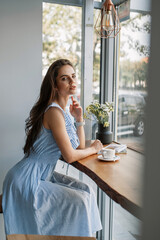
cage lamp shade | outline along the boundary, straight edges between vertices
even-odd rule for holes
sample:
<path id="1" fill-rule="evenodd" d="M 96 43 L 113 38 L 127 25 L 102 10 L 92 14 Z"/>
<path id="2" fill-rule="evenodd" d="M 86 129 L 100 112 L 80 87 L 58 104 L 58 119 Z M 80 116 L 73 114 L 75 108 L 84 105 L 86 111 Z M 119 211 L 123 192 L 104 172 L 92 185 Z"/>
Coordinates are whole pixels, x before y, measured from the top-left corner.
<path id="1" fill-rule="evenodd" d="M 113 4 L 111 0 L 106 0 L 103 5 L 101 9 L 100 13 L 97 19 L 94 27 L 96 31 L 100 36 L 102 38 L 109 38 L 113 37 L 113 38 L 119 33 L 121 28 L 120 26 L 120 22 L 117 14 Z"/>

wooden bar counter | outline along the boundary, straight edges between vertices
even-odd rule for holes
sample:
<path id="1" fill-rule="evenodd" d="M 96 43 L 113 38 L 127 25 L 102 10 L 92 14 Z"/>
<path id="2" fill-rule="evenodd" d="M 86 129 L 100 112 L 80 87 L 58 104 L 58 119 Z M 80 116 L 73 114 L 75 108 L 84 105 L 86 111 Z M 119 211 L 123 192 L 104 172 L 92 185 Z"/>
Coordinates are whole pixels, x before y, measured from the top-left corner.
<path id="1" fill-rule="evenodd" d="M 121 205 L 125 209 L 135 216 L 141 219 L 142 201 L 142 195 L 143 185 L 142 187 L 143 180 L 144 158 L 143 154 L 134 150 L 127 148 L 127 153 L 123 153 L 117 154 L 120 156 L 120 160 L 113 162 L 102 161 L 98 159 L 98 154 L 95 154 L 76 162 L 72 164 L 76 168 L 89 176 L 110 198 Z"/>

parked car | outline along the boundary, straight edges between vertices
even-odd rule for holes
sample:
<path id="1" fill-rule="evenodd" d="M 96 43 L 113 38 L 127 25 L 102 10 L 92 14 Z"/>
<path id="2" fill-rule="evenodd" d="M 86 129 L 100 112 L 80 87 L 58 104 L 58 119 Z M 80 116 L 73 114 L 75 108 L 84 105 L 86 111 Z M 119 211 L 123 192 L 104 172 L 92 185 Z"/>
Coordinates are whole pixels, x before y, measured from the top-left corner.
<path id="1" fill-rule="evenodd" d="M 122 135 L 133 134 L 136 136 L 141 136 L 144 134 L 145 128 L 145 105 L 146 105 L 144 97 L 141 94 L 137 93 L 131 93 L 133 94 L 121 92 L 119 93 L 118 102 L 118 107 L 117 126 L 117 134 L 118 136 Z M 92 136 L 94 140 L 95 138 L 95 134 L 97 130 L 97 122 L 93 120 L 92 127 Z"/>
<path id="2" fill-rule="evenodd" d="M 133 134 L 136 136 L 141 136 L 144 134 L 144 130 L 145 122 L 144 124 L 145 116 L 145 101 L 143 96 L 139 94 L 135 93 L 130 94 L 124 93 L 120 94 L 119 94 L 118 113 L 118 133 L 122 135 L 123 133 L 123 131 L 129 130 L 133 130 Z"/>

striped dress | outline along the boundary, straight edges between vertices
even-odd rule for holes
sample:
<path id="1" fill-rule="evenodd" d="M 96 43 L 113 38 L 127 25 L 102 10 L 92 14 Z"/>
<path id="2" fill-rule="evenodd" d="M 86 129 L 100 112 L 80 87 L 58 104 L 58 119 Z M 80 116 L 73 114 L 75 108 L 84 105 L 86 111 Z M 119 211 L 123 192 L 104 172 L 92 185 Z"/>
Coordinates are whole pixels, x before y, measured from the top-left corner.
<path id="1" fill-rule="evenodd" d="M 79 236 L 92 236 L 93 233 L 101 229 L 101 223 L 94 193 L 90 186 L 68 176 L 60 174 L 54 170 L 57 162 L 61 155 L 60 149 L 58 147 L 51 131 L 42 126 L 41 132 L 34 144 L 34 150 L 30 153 L 29 157 L 26 156 L 11 169 L 10 169 L 5 178 L 3 185 L 3 196 L 2 203 L 4 215 L 5 230 L 7 234 L 29 234 L 52 235 Z M 67 132 L 74 150 L 78 147 L 79 143 L 78 137 L 76 133 L 76 129 L 72 121 L 70 114 L 66 112 L 56 103 L 52 103 L 46 110 L 46 111 L 51 107 L 58 107 L 63 113 Z"/>

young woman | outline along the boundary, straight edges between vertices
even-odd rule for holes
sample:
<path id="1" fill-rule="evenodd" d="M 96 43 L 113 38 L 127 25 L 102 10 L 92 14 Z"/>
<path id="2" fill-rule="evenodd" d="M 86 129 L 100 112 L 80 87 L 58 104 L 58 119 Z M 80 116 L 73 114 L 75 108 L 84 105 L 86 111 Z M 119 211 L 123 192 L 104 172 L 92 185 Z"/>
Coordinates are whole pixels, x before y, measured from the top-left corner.
<path id="1" fill-rule="evenodd" d="M 24 158 L 11 169 L 6 176 L 3 186 L 3 192 L 2 205 L 3 209 L 6 234 L 30 234 L 53 235 L 80 236 L 92 236 L 93 233 L 101 229 L 101 223 L 95 197 L 92 189 L 87 185 L 67 176 L 58 173 L 54 171 L 57 161 L 62 155 L 66 162 L 71 163 L 78 160 L 98 152 L 103 146 L 99 140 L 95 140 L 91 147 L 85 148 L 85 139 L 83 125 L 83 114 L 82 109 L 78 102 L 72 97 L 72 103 L 70 106 L 70 113 L 66 109 L 69 96 L 75 94 L 77 86 L 75 70 L 70 61 L 65 59 L 61 59 L 56 61 L 50 66 L 41 86 L 40 95 L 38 100 L 31 110 L 30 115 L 26 122 L 26 142 L 24 148 Z M 76 119 L 77 130 L 72 122 L 71 115 Z"/>

